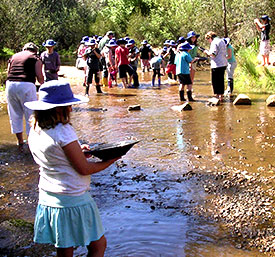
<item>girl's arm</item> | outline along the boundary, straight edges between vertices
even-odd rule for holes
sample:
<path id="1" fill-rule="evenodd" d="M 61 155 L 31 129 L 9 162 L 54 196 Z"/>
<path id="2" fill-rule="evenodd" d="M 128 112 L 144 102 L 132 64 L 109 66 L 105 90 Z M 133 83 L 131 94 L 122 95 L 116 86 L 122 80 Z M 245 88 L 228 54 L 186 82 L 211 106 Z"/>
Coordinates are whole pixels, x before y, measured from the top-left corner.
<path id="1" fill-rule="evenodd" d="M 77 141 L 74 141 L 63 147 L 64 152 L 66 156 L 74 168 L 79 174 L 84 175 L 88 175 L 99 172 L 100 171 L 105 169 L 117 160 L 121 158 L 120 157 L 106 161 L 98 162 L 89 162 L 82 151 L 81 147 Z"/>

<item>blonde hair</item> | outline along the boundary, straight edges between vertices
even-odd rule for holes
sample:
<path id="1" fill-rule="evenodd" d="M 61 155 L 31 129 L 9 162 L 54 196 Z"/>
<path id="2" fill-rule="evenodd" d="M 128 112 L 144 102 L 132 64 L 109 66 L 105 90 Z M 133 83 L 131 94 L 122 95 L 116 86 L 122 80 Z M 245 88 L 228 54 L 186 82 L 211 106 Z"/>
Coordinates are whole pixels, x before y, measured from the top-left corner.
<path id="1" fill-rule="evenodd" d="M 47 129 L 54 128 L 57 124 L 61 123 L 64 125 L 68 123 L 70 123 L 70 106 L 64 106 L 60 107 L 56 107 L 48 110 L 35 110 L 33 115 L 32 116 L 31 120 L 31 124 L 34 128 L 35 129 L 37 125 L 42 129 Z M 56 109 L 59 108 L 58 110 Z"/>
<path id="2" fill-rule="evenodd" d="M 214 39 L 217 35 L 215 32 L 211 31 L 210 31 L 205 35 L 205 39 L 207 40 L 210 39 Z"/>

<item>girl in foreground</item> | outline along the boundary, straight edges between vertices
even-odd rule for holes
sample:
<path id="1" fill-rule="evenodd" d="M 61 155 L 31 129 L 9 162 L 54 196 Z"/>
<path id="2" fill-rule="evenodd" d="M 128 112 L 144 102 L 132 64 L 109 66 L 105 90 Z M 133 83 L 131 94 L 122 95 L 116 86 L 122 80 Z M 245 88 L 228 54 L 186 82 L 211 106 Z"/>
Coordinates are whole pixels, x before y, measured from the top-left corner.
<path id="1" fill-rule="evenodd" d="M 104 256 L 106 245 L 106 240 L 103 233 L 103 229 L 97 206 L 88 191 L 90 187 L 90 175 L 105 169 L 119 158 L 101 162 L 88 162 L 83 152 L 84 149 L 89 149 L 88 145 L 80 146 L 76 133 L 70 123 L 70 113 L 72 109 L 71 105 L 89 101 L 86 97 L 73 95 L 69 84 L 53 80 L 43 84 L 40 88 L 39 93 L 39 100 L 25 103 L 25 106 L 34 111 L 29 139 L 29 146 L 35 161 L 40 167 L 39 196 L 39 200 L 36 212 L 34 231 L 34 242 L 39 243 L 47 243 L 55 245 L 57 252 L 57 256 L 73 257 L 73 248 L 77 246 L 87 246 L 88 250 L 88 256 Z"/>

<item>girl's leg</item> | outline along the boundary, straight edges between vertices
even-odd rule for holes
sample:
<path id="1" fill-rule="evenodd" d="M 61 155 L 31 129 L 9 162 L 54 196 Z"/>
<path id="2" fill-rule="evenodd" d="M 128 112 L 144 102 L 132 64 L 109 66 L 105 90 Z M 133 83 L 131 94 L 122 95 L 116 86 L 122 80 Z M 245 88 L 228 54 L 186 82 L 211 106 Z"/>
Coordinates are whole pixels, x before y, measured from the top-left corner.
<path id="1" fill-rule="evenodd" d="M 70 248 L 56 248 L 57 253 L 57 257 L 73 257 L 73 247 L 68 247 Z"/>
<path id="2" fill-rule="evenodd" d="M 126 88 L 127 87 L 127 83 L 126 78 L 128 77 L 123 77 L 125 78 L 121 78 L 123 86 L 123 88 Z"/>
<path id="3" fill-rule="evenodd" d="M 91 242 L 89 246 L 87 246 L 88 252 L 87 257 L 103 257 L 104 255 L 105 250 L 107 245 L 107 242 L 105 236 L 103 235 L 99 240 Z"/>

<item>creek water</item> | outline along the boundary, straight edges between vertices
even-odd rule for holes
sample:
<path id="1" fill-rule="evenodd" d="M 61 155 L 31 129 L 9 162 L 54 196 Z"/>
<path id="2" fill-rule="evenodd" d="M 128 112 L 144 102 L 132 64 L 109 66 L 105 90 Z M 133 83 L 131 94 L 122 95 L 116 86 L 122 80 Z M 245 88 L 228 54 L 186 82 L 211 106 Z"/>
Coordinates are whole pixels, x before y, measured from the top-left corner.
<path id="1" fill-rule="evenodd" d="M 138 257 L 161 256 L 165 257 L 172 256 L 188 257 L 193 256 L 213 257 L 232 256 L 236 257 L 253 256 L 263 256 L 257 251 L 247 251 L 235 248 L 235 244 L 220 224 L 188 212 L 207 197 L 199 182 L 195 180 L 177 183 L 177 179 L 183 174 L 191 170 L 199 170 L 203 171 L 231 169 L 245 170 L 249 173 L 261 172 L 262 176 L 275 168 L 274 157 L 275 136 L 274 132 L 275 118 L 275 109 L 266 107 L 265 102 L 267 95 L 261 94 L 248 94 L 252 101 L 252 106 L 234 106 L 231 101 L 227 100 L 219 106 L 211 107 L 207 105 L 208 98 L 212 96 L 209 71 L 197 71 L 193 88 L 196 102 L 190 104 L 194 110 L 181 112 L 172 111 L 171 106 L 180 105 L 177 84 L 169 83 L 166 77 L 162 77 L 162 84 L 160 88 L 151 86 L 151 72 L 139 73 L 141 86 L 137 89 L 109 88 L 103 87 L 104 94 L 96 95 L 94 87 L 90 88 L 90 99 L 89 103 L 73 107 L 72 122 L 81 141 L 89 143 L 116 142 L 128 139 L 141 140 L 115 165 L 104 171 L 92 176 L 91 192 L 99 207 L 108 244 L 105 256 L 128 256 Z M 0 111 L 1 134 L 0 139 L 1 144 L 15 144 L 15 136 L 11 135 L 6 107 L 2 105 Z M 74 93 L 83 94 L 82 77 L 72 78 L 75 71 L 72 67 L 72 71 L 66 79 L 70 80 Z M 75 252 L 75 256 L 85 256 L 87 250 L 80 246 Z M 128 106 L 137 104 L 141 105 L 141 110 L 128 112 Z M 13 167 L 20 169 L 20 162 Z"/>

